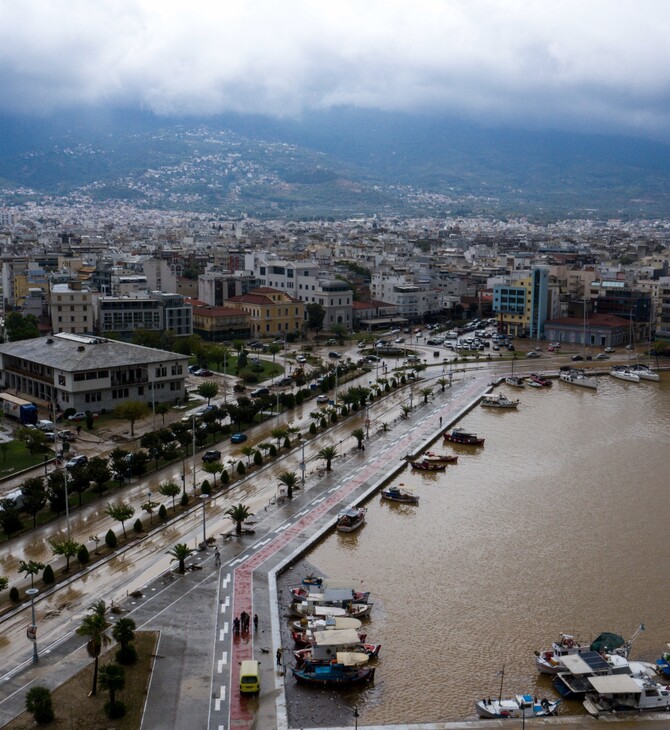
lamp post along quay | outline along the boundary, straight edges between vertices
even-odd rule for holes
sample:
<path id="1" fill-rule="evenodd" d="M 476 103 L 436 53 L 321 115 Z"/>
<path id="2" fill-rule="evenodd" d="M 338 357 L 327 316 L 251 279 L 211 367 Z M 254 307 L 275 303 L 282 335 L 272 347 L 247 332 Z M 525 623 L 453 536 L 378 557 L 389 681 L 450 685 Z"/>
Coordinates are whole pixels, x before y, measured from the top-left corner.
<path id="1" fill-rule="evenodd" d="M 206 505 L 208 498 L 209 500 L 209 495 L 205 494 L 201 494 L 200 498 L 202 501 L 203 514 L 202 515 L 203 539 L 203 548 L 207 548 L 206 529 Z"/>
<path id="2" fill-rule="evenodd" d="M 193 468 L 192 466 L 193 474 L 193 488 L 194 498 L 196 495 L 196 415 L 192 413 L 192 448 Z"/>
<path id="3" fill-rule="evenodd" d="M 35 613 L 34 598 L 39 592 L 39 590 L 35 588 L 30 588 L 26 590 L 26 594 L 31 598 L 31 603 L 32 624 L 27 629 L 27 637 L 33 644 L 33 654 L 32 658 L 34 663 L 38 662 L 39 659 L 37 646 L 37 630 Z"/>

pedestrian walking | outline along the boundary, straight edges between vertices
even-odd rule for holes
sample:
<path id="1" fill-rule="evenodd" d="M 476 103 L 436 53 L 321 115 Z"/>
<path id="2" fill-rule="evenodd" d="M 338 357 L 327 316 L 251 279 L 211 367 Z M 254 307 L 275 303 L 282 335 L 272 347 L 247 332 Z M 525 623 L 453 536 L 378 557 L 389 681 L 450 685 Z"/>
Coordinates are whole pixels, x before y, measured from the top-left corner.
<path id="1" fill-rule="evenodd" d="M 221 557 L 220 552 L 218 546 L 215 549 L 215 554 L 214 552 L 215 558 L 215 567 L 220 567 L 221 563 Z"/>
<path id="2" fill-rule="evenodd" d="M 441 426 L 442 428 L 443 418 L 441 415 L 439 418 L 439 422 L 440 428 Z"/>
<path id="3" fill-rule="evenodd" d="M 258 629 L 258 625 L 259 619 L 257 614 L 254 614 L 253 621 L 254 629 L 254 633 L 257 633 Z"/>
<path id="4" fill-rule="evenodd" d="M 276 656 L 276 665 L 281 668 L 282 662 L 282 649 L 281 647 L 277 649 Z"/>
<path id="5" fill-rule="evenodd" d="M 78 437 L 80 435 L 81 429 L 82 428 L 81 425 L 77 425 L 76 429 Z"/>

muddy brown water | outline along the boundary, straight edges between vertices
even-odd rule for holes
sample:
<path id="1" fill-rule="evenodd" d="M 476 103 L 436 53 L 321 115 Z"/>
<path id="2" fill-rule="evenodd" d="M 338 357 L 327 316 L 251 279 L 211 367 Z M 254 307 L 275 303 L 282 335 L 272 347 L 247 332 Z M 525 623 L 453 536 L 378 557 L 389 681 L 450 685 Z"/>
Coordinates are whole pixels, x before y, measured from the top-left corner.
<path id="1" fill-rule="evenodd" d="M 571 632 L 586 641 L 606 629 L 629 637 L 642 621 L 646 627 L 634 644 L 632 657 L 653 662 L 670 638 L 670 620 L 666 604 L 670 563 L 668 559 L 668 444 L 670 440 L 670 374 L 659 383 L 630 384 L 603 376 L 597 393 L 556 382 L 551 389 L 501 390 L 522 400 L 518 412 L 476 408 L 461 422 L 487 439 L 483 449 L 443 449 L 459 453 L 459 462 L 440 474 L 405 471 L 398 480 L 421 495 L 419 507 L 392 505 L 375 497 L 368 502 L 367 526 L 352 535 L 332 534 L 305 557 L 327 576 L 352 576 L 380 602 L 368 625 L 368 640 L 383 644 L 374 685 L 342 698 L 342 704 L 359 707 L 361 725 L 475 719 L 474 700 L 499 694 L 500 672 L 505 666 L 503 695 L 524 691 L 539 696 L 554 696 L 550 682 L 535 670 L 533 651 L 547 648 L 560 632 Z M 581 703 L 565 702 L 561 711 L 567 714 L 582 713 Z"/>

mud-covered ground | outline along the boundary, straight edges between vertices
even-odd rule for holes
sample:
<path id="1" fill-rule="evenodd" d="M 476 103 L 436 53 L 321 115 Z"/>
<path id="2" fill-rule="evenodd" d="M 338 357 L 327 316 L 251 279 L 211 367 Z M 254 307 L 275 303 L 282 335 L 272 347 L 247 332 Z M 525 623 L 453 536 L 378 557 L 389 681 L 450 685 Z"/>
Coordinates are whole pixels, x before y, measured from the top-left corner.
<path id="1" fill-rule="evenodd" d="M 277 579 L 277 588 L 286 673 L 285 678 L 287 706 L 290 727 L 321 726 L 325 727 L 354 725 L 353 712 L 360 695 L 360 689 L 331 689 L 300 686 L 292 676 L 291 669 L 296 664 L 293 655 L 294 645 L 290 631 L 290 622 L 296 618 L 289 618 L 288 606 L 290 602 L 290 592 L 289 587 L 300 583 L 302 579 L 311 574 L 323 575 L 317 567 L 304 560 L 295 563 Z"/>

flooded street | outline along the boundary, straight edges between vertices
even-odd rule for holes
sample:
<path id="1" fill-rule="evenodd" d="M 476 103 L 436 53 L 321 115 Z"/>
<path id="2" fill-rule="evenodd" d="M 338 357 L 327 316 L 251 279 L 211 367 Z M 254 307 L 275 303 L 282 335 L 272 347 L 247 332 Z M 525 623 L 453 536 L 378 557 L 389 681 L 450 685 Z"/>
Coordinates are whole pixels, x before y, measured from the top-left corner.
<path id="1" fill-rule="evenodd" d="M 522 401 L 517 412 L 475 408 L 461 424 L 487 438 L 484 448 L 435 446 L 459 454 L 459 462 L 441 473 L 404 472 L 398 480 L 421 496 L 419 507 L 389 504 L 376 497 L 368 503 L 367 525 L 356 534 L 333 534 L 305 557 L 328 576 L 354 576 L 379 601 L 368 627 L 369 640 L 383 644 L 375 683 L 357 697 L 362 724 L 474 719 L 474 700 L 499 694 L 500 671 L 505 665 L 504 695 L 523 691 L 553 697 L 550 681 L 535 670 L 533 651 L 547 648 L 560 632 L 570 632 L 587 641 L 606 629 L 629 638 L 641 622 L 647 627 L 634 644 L 632 658 L 654 661 L 670 638 L 670 626 L 665 605 L 669 572 L 667 541 L 667 448 L 670 437 L 670 379 L 665 375 L 661 383 L 625 383 L 601 376 L 597 393 L 555 382 L 551 389 L 500 390 Z M 561 714 L 582 712 L 581 703 L 565 702 Z"/>

